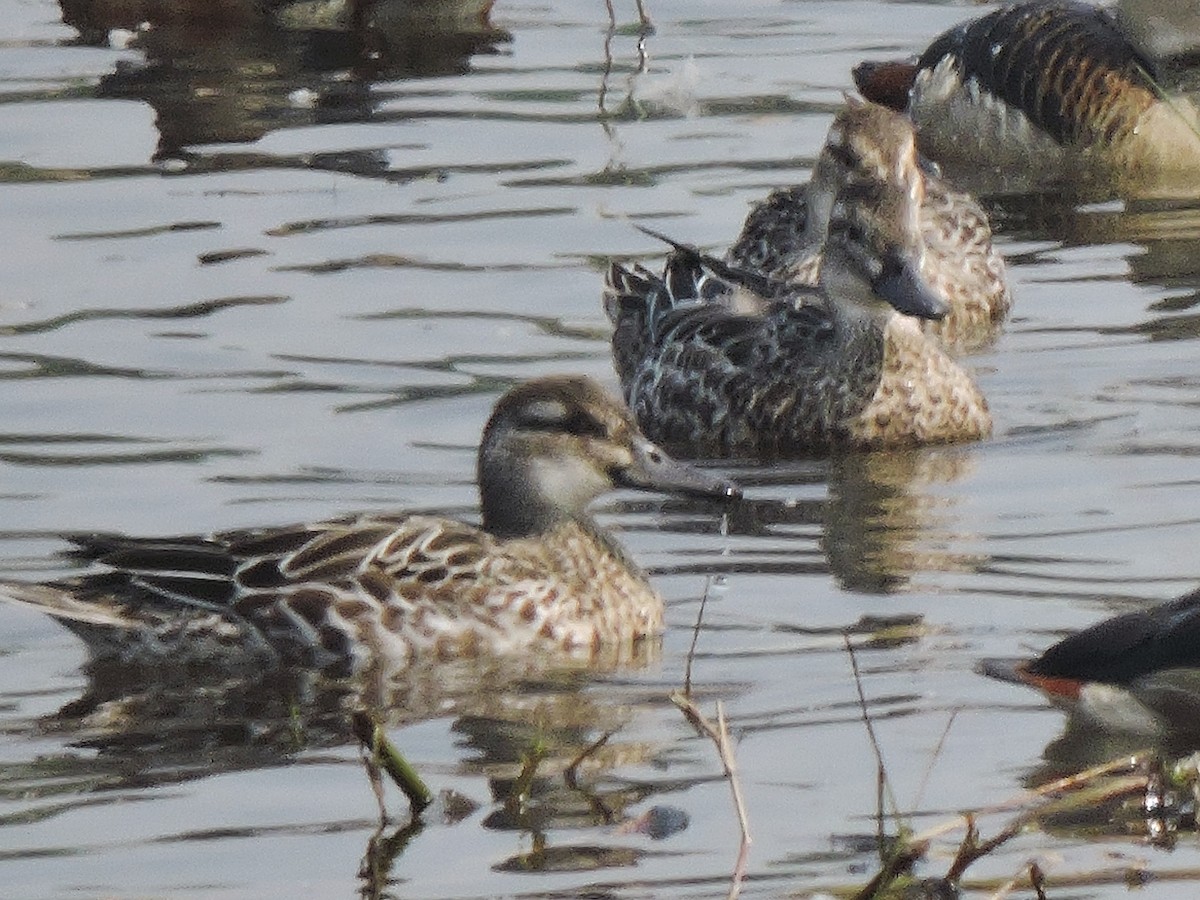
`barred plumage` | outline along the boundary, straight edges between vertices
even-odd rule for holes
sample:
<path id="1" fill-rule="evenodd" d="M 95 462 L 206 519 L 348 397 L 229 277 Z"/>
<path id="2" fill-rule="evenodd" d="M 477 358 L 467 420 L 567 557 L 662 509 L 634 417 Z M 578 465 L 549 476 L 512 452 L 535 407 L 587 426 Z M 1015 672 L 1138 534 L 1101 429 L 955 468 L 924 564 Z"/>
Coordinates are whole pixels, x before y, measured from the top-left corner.
<path id="1" fill-rule="evenodd" d="M 939 36 L 913 65 L 899 62 L 861 64 L 854 72 L 856 83 L 865 97 L 907 111 L 917 128 L 921 149 L 958 178 L 977 178 L 996 188 L 1055 187 L 1087 194 L 1160 195 L 1195 193 L 1195 180 L 1200 171 L 1200 119 L 1194 106 L 1183 97 L 1164 98 L 1155 82 L 1153 62 L 1141 55 L 1108 10 L 1074 0 L 1032 0 L 1003 8 L 967 22 Z"/>

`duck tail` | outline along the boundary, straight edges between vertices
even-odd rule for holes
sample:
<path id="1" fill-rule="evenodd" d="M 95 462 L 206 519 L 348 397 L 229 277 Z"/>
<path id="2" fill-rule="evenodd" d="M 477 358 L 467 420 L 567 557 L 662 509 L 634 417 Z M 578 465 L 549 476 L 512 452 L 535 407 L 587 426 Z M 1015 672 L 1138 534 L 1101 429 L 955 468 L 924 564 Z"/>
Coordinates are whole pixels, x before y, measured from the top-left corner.
<path id="1" fill-rule="evenodd" d="M 689 244 L 680 242 L 660 232 L 641 226 L 636 226 L 644 233 L 669 245 L 673 249 L 668 256 L 661 277 L 638 265 L 631 270 L 617 263 L 611 264 L 606 281 L 605 307 L 610 319 L 617 324 L 622 315 L 631 313 L 645 318 L 652 325 L 667 311 L 693 304 L 726 298 L 732 289 L 743 288 L 765 299 L 777 297 L 788 290 L 787 283 L 750 269 L 728 263 Z"/>
<path id="2" fill-rule="evenodd" d="M 77 598 L 70 590 L 56 585 L 20 582 L 0 582 L 0 602 L 31 609 L 51 616 L 63 622 L 76 622 L 113 627 L 135 627 L 137 623 L 125 616 L 120 607 L 104 605 Z"/>

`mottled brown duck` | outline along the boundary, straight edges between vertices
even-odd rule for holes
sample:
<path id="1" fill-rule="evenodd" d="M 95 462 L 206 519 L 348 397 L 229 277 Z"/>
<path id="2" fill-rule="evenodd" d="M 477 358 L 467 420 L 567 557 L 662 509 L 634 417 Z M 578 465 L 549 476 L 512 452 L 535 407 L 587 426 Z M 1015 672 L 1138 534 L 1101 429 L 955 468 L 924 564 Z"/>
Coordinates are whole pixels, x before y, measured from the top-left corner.
<path id="1" fill-rule="evenodd" d="M 924 189 L 911 129 L 898 129 L 879 160 L 855 160 L 832 205 L 816 288 L 778 281 L 677 246 L 662 276 L 613 264 L 608 276 L 604 306 L 614 324 L 614 361 L 627 400 L 644 432 L 678 452 L 701 457 L 774 457 L 806 455 L 843 447 L 874 448 L 973 440 L 989 435 L 992 425 L 986 402 L 968 372 L 920 329 L 916 319 L 945 316 L 948 305 L 922 277 L 923 238 L 919 218 Z M 848 137 L 842 144 L 848 159 L 856 150 Z M 853 129 L 837 127 L 834 132 L 847 137 Z"/>
<path id="2" fill-rule="evenodd" d="M 643 572 L 585 512 L 592 499 L 619 486 L 729 498 L 737 493 L 729 482 L 671 459 L 641 434 L 625 406 L 594 382 L 584 377 L 544 377 L 518 385 L 500 398 L 485 429 L 478 455 L 482 526 L 426 515 L 365 515 L 287 527 L 235 531 L 200 537 L 142 539 L 102 535 L 74 537 L 78 555 L 94 561 L 98 570 L 53 583 L 0 583 L 0 598 L 46 612 L 83 638 L 96 659 L 120 662 L 205 662 L 235 652 L 254 659 L 350 672 L 366 668 L 399 669 L 414 660 L 537 651 L 587 656 L 605 645 L 656 635 L 663 627 L 663 603 Z"/>
<path id="3" fill-rule="evenodd" d="M 830 211 L 841 184 L 867 169 L 881 170 L 888 162 L 889 148 L 912 127 L 911 122 L 876 105 L 847 98 L 847 108 L 834 121 L 808 183 L 776 190 L 750 210 L 742 231 L 725 258 L 734 265 L 755 270 L 779 280 L 796 280 L 805 284 L 816 284 L 821 250 L 826 239 Z M 994 247 L 988 215 L 969 194 L 955 189 L 935 173 L 925 171 L 924 198 L 920 206 L 920 227 L 924 242 L 921 273 L 948 305 L 945 317 L 923 321 L 923 327 L 954 353 L 967 352 L 989 343 L 997 334 L 1013 302 L 1003 260 Z"/>
<path id="4" fill-rule="evenodd" d="M 1112 13 L 1103 8 L 1073 0 L 1029 0 L 969 20 L 935 39 L 916 61 L 865 62 L 854 70 L 855 83 L 866 98 L 906 112 L 914 122 L 922 151 L 975 188 L 977 181 L 988 190 L 1023 190 L 1052 187 L 1092 196 L 1192 196 L 1200 192 L 1200 116 L 1186 97 L 1166 95 L 1155 77 L 1156 65 L 1138 50 Z"/>

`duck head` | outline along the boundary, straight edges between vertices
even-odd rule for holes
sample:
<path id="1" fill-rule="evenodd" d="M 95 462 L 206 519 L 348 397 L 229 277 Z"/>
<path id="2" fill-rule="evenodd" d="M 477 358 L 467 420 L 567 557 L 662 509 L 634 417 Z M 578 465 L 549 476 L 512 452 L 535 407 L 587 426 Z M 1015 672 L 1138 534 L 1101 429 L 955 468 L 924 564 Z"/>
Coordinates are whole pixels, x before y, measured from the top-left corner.
<path id="1" fill-rule="evenodd" d="M 509 390 L 498 402 L 484 432 L 477 461 L 484 529 L 499 537 L 516 537 L 541 533 L 563 520 L 580 518 L 592 499 L 619 487 L 721 498 L 740 497 L 739 489 L 729 481 L 675 460 L 642 435 L 627 408 L 592 379 L 578 376 L 552 376 L 527 381 Z"/>

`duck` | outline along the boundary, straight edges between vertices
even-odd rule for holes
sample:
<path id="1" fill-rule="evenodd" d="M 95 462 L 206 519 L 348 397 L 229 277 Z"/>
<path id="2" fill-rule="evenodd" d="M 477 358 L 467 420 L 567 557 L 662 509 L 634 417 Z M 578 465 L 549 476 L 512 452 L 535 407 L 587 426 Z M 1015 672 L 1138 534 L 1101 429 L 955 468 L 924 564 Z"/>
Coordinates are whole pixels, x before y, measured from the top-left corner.
<path id="1" fill-rule="evenodd" d="M 851 176 L 853 161 L 874 158 L 874 164 L 881 166 L 888 141 L 912 131 L 912 122 L 879 106 L 847 95 L 847 111 L 833 124 L 808 183 L 778 189 L 751 207 L 739 236 L 726 254 L 727 262 L 783 280 L 796 279 L 806 284 L 816 284 L 820 252 L 826 236 L 829 213 L 841 182 Z M 953 353 L 959 354 L 978 349 L 993 340 L 1013 304 L 1004 261 L 993 245 L 991 226 L 986 212 L 970 194 L 957 190 L 925 164 L 924 198 L 920 206 L 920 229 L 925 243 L 921 273 L 949 305 L 944 318 L 923 320 L 922 327 Z M 852 145 L 852 157 L 841 151 L 846 145 Z"/>
<path id="2" fill-rule="evenodd" d="M 1200 118 L 1194 105 L 1181 96 L 1166 96 L 1157 82 L 1155 63 L 1139 51 L 1112 12 L 1077 0 L 1026 0 L 968 21 L 938 36 L 915 61 L 863 62 L 853 72 L 854 81 L 865 98 L 907 113 L 917 130 L 922 151 L 966 184 L 973 177 L 999 191 L 1054 188 L 1090 198 L 1194 195 L 1200 167 Z"/>
<path id="3" fill-rule="evenodd" d="M 247 26 L 274 24 L 293 29 L 340 30 L 381 26 L 391 22 L 402 22 L 411 28 L 439 29 L 486 26 L 494 0 L 325 0 L 315 3 L 304 0 L 59 0 L 63 22 L 85 34 L 95 34 L 99 29 L 161 27 L 180 25 Z"/>
<path id="4" fill-rule="evenodd" d="M 1200 733 L 1200 588 L 1177 599 L 1148 608 L 1111 617 L 1060 640 L 1035 658 L 990 658 L 979 661 L 977 671 L 989 677 L 1038 689 L 1053 703 L 1068 710 L 1083 721 L 1113 731 L 1160 737 L 1185 731 Z"/>
<path id="5" fill-rule="evenodd" d="M 840 449 L 872 449 L 984 439 L 993 424 L 985 399 L 968 371 L 921 331 L 916 319 L 944 317 L 948 305 L 922 277 L 923 239 L 919 222 L 924 185 L 911 130 L 890 131 L 879 158 L 857 158 L 855 107 L 848 107 L 835 122 L 838 148 L 855 170 L 841 185 L 831 209 L 815 287 L 773 279 L 676 243 L 662 275 L 613 262 L 607 273 L 603 305 L 613 325 L 613 358 L 626 400 L 645 433 L 674 452 L 700 458 L 743 457 L 765 459 L 821 454 Z"/>
<path id="6" fill-rule="evenodd" d="M 98 534 L 72 536 L 74 555 L 92 563 L 93 571 L 54 582 L 0 583 L 0 599 L 46 612 L 82 638 L 95 660 L 126 664 L 166 661 L 177 666 L 239 655 L 251 665 L 303 666 L 346 676 L 363 670 L 401 671 L 412 662 L 519 653 L 560 653 L 584 657 L 612 644 L 631 644 L 663 630 L 663 602 L 641 569 L 585 511 L 591 500 L 618 487 L 730 499 L 740 494 L 731 481 L 672 459 L 640 432 L 627 408 L 594 380 L 579 376 L 546 376 L 516 385 L 498 400 L 484 430 L 477 458 L 481 525 L 419 514 L 362 514 L 313 523 L 232 531 L 195 537 L 143 538 Z"/>

